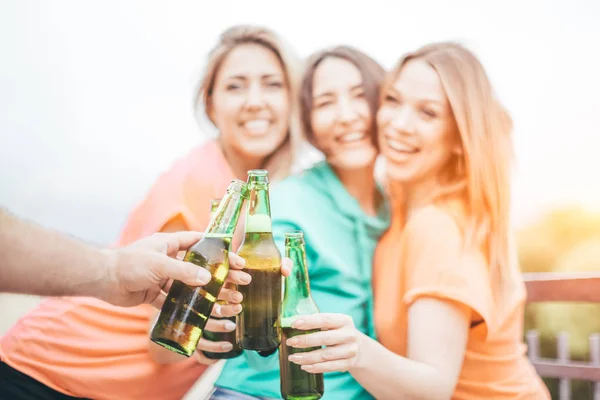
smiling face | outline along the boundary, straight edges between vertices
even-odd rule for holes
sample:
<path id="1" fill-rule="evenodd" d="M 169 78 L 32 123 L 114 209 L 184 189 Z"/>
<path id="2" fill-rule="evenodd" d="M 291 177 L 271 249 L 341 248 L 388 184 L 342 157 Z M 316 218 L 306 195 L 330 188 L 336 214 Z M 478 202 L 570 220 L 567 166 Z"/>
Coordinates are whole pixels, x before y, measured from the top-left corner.
<path id="1" fill-rule="evenodd" d="M 452 157 L 461 154 L 458 132 L 450 105 L 437 72 L 428 64 L 419 60 L 409 60 L 401 69 L 396 79 L 384 92 L 383 101 L 377 116 L 380 148 L 385 157 L 388 175 L 393 181 L 406 184 L 435 183 L 448 165 Z"/>
<path id="2" fill-rule="evenodd" d="M 335 167 L 349 169 L 362 168 L 374 163 L 377 153 L 371 130 L 373 117 L 366 97 L 361 74 L 358 68 L 347 60 L 335 57 L 326 57 L 316 68 L 313 79 L 312 96 L 312 107 L 310 116 L 312 132 L 315 146 L 324 153 L 328 162 Z"/>
<path id="3" fill-rule="evenodd" d="M 257 157 L 265 158 L 276 150 L 287 137 L 290 109 L 290 105 L 287 80 L 279 58 L 273 51 L 259 44 L 241 44 L 230 51 L 223 61 L 216 75 L 208 110 L 209 115 L 220 133 L 223 145 L 233 149 L 238 156 Z"/>

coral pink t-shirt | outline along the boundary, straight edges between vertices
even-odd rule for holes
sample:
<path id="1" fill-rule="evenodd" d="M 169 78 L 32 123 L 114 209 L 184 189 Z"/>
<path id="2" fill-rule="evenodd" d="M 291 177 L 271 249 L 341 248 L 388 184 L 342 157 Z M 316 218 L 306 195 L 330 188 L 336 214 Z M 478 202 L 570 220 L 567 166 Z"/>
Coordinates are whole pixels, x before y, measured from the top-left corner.
<path id="1" fill-rule="evenodd" d="M 20 319 L 0 340 L 0 359 L 8 365 L 58 391 L 71 396 L 98 399 L 127 399 L 164 400 L 181 399 L 207 368 L 192 358 L 175 364 L 159 365 L 151 359 L 148 352 L 149 340 L 149 320 L 153 314 L 153 309 L 146 305 L 130 308 L 115 307 L 94 298 L 66 297 L 44 300 L 37 308 Z M 209 199 L 222 197 L 233 176 L 229 166 L 216 142 L 210 141 L 194 149 L 158 178 L 145 199 L 131 214 L 116 245 L 122 246 L 161 230 L 166 223 L 176 217 L 182 218 L 188 229 L 200 231 L 205 229 L 209 221 Z"/>

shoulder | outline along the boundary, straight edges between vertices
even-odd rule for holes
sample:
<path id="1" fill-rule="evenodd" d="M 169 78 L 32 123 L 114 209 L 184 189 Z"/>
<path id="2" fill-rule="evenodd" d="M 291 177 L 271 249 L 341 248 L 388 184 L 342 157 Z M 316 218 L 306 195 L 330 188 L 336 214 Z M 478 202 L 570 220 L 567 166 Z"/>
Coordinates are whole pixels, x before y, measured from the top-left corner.
<path id="1" fill-rule="evenodd" d="M 210 140 L 195 147 L 182 157 L 175 161 L 169 171 L 179 172 L 188 177 L 200 177 L 209 180 L 214 177 L 221 175 L 225 169 L 229 170 L 229 166 L 226 161 L 220 148 L 214 140 Z"/>
<path id="2" fill-rule="evenodd" d="M 334 204 L 330 200 L 327 189 L 323 183 L 320 168 L 316 166 L 299 174 L 287 178 L 274 186 L 271 195 L 271 210 L 273 221 L 273 229 L 278 231 L 282 229 L 301 229 L 308 236 L 308 231 L 320 229 L 327 221 L 326 217 Z"/>
<path id="3" fill-rule="evenodd" d="M 294 175 L 288 177 L 273 187 L 272 191 L 273 203 L 279 203 L 283 202 L 287 204 L 301 204 L 305 205 L 304 201 L 316 201 L 324 195 L 326 191 L 325 179 L 324 178 L 321 165 L 317 165 L 311 168 Z"/>
<path id="4" fill-rule="evenodd" d="M 412 241 L 416 240 L 428 242 L 447 241 L 456 244 L 462 241 L 462 233 L 456 216 L 448 208 L 433 205 L 429 205 L 415 211 L 413 215 L 409 217 L 405 229 L 405 233 L 408 239 Z"/>
<path id="5" fill-rule="evenodd" d="M 230 178 L 229 167 L 224 158 L 219 148 L 214 140 L 210 140 L 192 149 L 172 163 L 170 167 L 160 175 L 153 185 L 153 190 L 165 190 L 189 192 L 204 191 L 216 184 L 221 187 L 224 180 L 228 185 Z"/>
<path id="6" fill-rule="evenodd" d="M 184 156 L 174 162 L 169 169 L 162 173 L 153 183 L 141 202 L 134 208 L 129 216 L 119 239 L 119 243 L 127 243 L 158 231 L 175 216 L 181 214 L 186 221 L 189 229 L 204 230 L 205 215 L 208 216 L 209 199 L 224 193 L 230 178 L 226 171 L 214 171 L 219 166 L 210 160 L 215 158 L 214 151 L 220 149 L 213 143 L 207 142 L 193 149 Z"/>

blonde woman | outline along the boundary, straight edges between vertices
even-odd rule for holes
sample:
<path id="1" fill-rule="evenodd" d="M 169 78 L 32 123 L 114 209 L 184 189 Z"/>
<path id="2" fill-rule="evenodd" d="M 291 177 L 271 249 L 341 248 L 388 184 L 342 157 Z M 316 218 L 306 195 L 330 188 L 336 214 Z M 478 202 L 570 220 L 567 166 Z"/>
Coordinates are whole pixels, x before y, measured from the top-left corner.
<path id="1" fill-rule="evenodd" d="M 382 102 L 377 118 L 380 144 L 394 201 L 392 226 L 380 241 L 376 254 L 374 276 L 376 341 L 359 332 L 348 315 L 324 314 L 304 317 L 294 324 L 299 329 L 319 329 L 323 331 L 289 339 L 288 344 L 297 347 L 326 346 L 320 350 L 289 358 L 311 372 L 347 371 L 377 399 L 544 399 L 550 396 L 526 356 L 522 341 L 525 292 L 509 237 L 509 218 L 511 143 L 511 121 L 495 97 L 483 67 L 471 52 L 458 44 L 443 43 L 426 46 L 404 57 L 390 73 L 382 90 Z"/>
<path id="2" fill-rule="evenodd" d="M 297 61 L 275 33 L 261 27 L 237 26 L 224 32 L 215 48 L 209 56 L 208 65 L 200 86 L 199 101 L 219 132 L 219 136 L 193 149 L 157 180 L 142 203 L 131 214 L 117 244 L 121 246 L 159 231 L 204 230 L 208 224 L 210 199 L 222 196 L 231 178 L 246 179 L 247 169 L 267 168 L 274 179 L 286 177 L 293 161 L 294 148 L 299 140 L 295 110 Z M 63 298 L 45 301 L 35 310 L 20 320 L 0 341 L 0 398 L 23 399 L 67 399 L 71 398 L 173 400 L 182 398 L 207 367 L 198 361 L 209 363 L 201 356 L 184 359 L 148 342 L 148 327 L 154 312 L 150 306 L 122 309 L 90 298 Z M 222 316 L 236 315 L 241 309 L 235 291 L 224 292 L 233 304 L 222 308 Z M 228 351 L 230 344 L 223 342 L 215 343 L 202 340 L 199 350 Z M 207 328 L 211 330 L 234 330 L 225 320 L 211 320 Z M 238 271 L 233 280 L 244 285 L 244 274 Z"/>

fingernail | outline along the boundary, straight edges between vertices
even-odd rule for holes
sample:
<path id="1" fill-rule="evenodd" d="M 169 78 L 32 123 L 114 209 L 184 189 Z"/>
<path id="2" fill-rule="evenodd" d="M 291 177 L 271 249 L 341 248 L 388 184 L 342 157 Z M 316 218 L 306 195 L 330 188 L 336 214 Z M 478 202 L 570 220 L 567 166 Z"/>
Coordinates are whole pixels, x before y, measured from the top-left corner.
<path id="1" fill-rule="evenodd" d="M 300 362 L 302 360 L 302 356 L 300 355 L 290 355 L 288 358 L 289 361 L 296 362 Z"/>
<path id="2" fill-rule="evenodd" d="M 221 349 L 227 351 L 232 350 L 233 346 L 231 343 L 226 343 L 222 345 L 221 344 Z"/>
<path id="3" fill-rule="evenodd" d="M 295 338 L 291 338 L 286 341 L 286 344 L 290 346 L 294 346 L 298 344 L 299 343 L 299 339 Z"/>
<path id="4" fill-rule="evenodd" d="M 292 324 L 292 327 L 295 328 L 299 327 L 304 324 L 305 321 L 301 319 L 297 319 L 299 320 L 295 320 Z"/>
<path id="5" fill-rule="evenodd" d="M 235 323 L 231 321 L 227 321 L 224 325 L 224 328 L 229 331 L 232 331 L 236 328 L 236 324 Z"/>
<path id="6" fill-rule="evenodd" d="M 233 306 L 233 311 L 237 313 L 241 312 L 242 310 L 242 306 L 239 304 L 237 304 Z"/>
<path id="7" fill-rule="evenodd" d="M 243 295 L 241 293 L 237 292 L 232 295 L 232 299 L 237 302 L 241 302 L 243 299 Z"/>
<path id="8" fill-rule="evenodd" d="M 312 370 L 314 367 L 311 365 L 304 365 L 300 367 L 302 368 L 300 369 L 307 370 Z"/>
<path id="9" fill-rule="evenodd" d="M 222 306 L 219 304 L 215 304 L 214 307 L 214 312 L 218 317 L 222 317 Z"/>
<path id="10" fill-rule="evenodd" d="M 211 276 L 209 272 L 203 268 L 199 268 L 197 272 L 196 281 L 202 285 L 203 285 L 207 284 L 210 280 Z"/>
<path id="11" fill-rule="evenodd" d="M 238 266 L 241 266 L 239 267 L 244 268 L 246 264 L 246 263 L 245 259 L 244 259 L 240 257 L 238 257 L 238 261 L 237 262 Z"/>
<path id="12" fill-rule="evenodd" d="M 241 274 L 240 280 L 244 283 L 250 283 L 252 279 L 252 277 L 248 274 L 243 274 L 242 276 Z"/>

